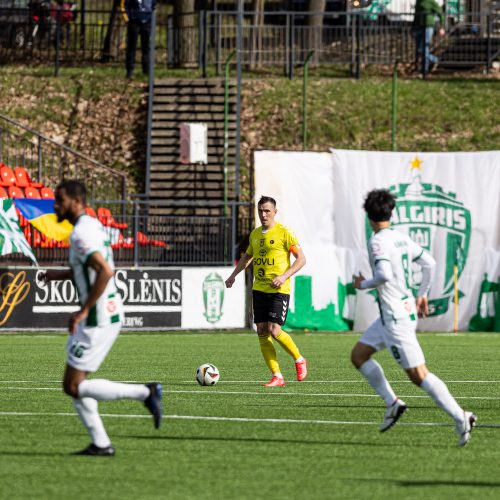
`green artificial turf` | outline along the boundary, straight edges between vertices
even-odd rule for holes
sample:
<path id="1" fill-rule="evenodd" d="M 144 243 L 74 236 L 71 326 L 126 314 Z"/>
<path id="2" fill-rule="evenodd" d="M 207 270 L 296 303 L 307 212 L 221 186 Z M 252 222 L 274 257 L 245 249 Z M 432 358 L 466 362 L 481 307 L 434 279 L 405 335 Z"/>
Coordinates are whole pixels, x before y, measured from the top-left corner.
<path id="1" fill-rule="evenodd" d="M 99 406 L 106 428 L 118 453 L 113 458 L 73 457 L 69 453 L 86 446 L 90 440 L 74 411 L 70 399 L 59 389 L 64 363 L 65 335 L 0 335 L 0 498 L 100 499 L 199 498 L 227 499 L 448 498 L 499 498 L 498 447 L 500 428 L 500 376 L 497 355 L 500 349 L 499 334 L 419 335 L 430 369 L 447 383 L 461 405 L 477 414 L 479 423 L 467 448 L 457 448 L 453 423 L 421 390 L 409 384 L 403 372 L 385 352 L 377 356 L 397 393 L 411 406 L 399 424 L 383 435 L 377 431 L 385 410 L 382 403 L 350 364 L 349 353 L 359 335 L 318 333 L 292 334 L 309 362 L 310 375 L 304 383 L 295 382 L 293 364 L 282 350 L 279 355 L 287 387 L 270 389 L 261 386 L 270 377 L 261 357 L 255 334 L 226 333 L 222 334 L 167 333 L 163 334 L 123 334 L 95 377 L 126 381 L 161 381 L 164 385 L 164 418 L 161 430 L 155 430 L 146 409 L 136 401 L 101 402 Z M 219 367 L 222 380 L 214 387 L 199 387 L 194 380 L 196 367 L 207 361 Z"/>

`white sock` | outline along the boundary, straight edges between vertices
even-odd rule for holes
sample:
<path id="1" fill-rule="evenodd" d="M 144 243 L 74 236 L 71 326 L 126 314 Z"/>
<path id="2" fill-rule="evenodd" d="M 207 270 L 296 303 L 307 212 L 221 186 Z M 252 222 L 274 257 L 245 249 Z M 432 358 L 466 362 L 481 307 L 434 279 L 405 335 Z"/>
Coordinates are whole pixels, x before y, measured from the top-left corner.
<path id="1" fill-rule="evenodd" d="M 279 378 L 283 379 L 283 376 L 281 372 L 276 372 L 278 373 L 273 373 L 273 376 L 275 376 Z"/>
<path id="2" fill-rule="evenodd" d="M 82 422 L 87 429 L 93 444 L 99 447 L 104 448 L 110 446 L 111 442 L 107 434 L 98 411 L 98 404 L 96 400 L 91 398 L 85 397 L 86 398 L 77 399 L 73 398 L 73 404 Z"/>
<path id="3" fill-rule="evenodd" d="M 436 404 L 453 418 L 457 422 L 463 422 L 464 416 L 463 410 L 456 401 L 449 391 L 445 383 L 432 373 L 429 372 L 423 381 L 420 387 L 430 395 Z"/>
<path id="4" fill-rule="evenodd" d="M 364 376 L 375 391 L 384 401 L 387 407 L 393 404 L 397 398 L 385 376 L 382 368 L 378 362 L 370 358 L 369 360 L 364 363 L 359 369 L 359 370 Z"/>
<path id="5" fill-rule="evenodd" d="M 89 397 L 99 401 L 100 400 L 108 400 L 131 399 L 143 401 L 149 396 L 150 392 L 149 388 L 145 385 L 141 384 L 130 384 L 114 382 L 102 379 L 92 379 L 90 380 L 83 380 L 78 387 L 78 394 L 80 398 Z"/>

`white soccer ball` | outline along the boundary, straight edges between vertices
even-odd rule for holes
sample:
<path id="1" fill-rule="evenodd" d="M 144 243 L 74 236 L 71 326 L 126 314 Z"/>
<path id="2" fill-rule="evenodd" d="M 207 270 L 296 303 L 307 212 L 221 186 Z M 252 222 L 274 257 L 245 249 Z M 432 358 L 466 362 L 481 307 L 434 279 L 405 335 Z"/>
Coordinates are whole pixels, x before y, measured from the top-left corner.
<path id="1" fill-rule="evenodd" d="M 196 379 L 198 383 L 202 386 L 214 385 L 218 383 L 220 376 L 219 370 L 212 364 L 206 363 L 197 368 L 196 373 Z"/>

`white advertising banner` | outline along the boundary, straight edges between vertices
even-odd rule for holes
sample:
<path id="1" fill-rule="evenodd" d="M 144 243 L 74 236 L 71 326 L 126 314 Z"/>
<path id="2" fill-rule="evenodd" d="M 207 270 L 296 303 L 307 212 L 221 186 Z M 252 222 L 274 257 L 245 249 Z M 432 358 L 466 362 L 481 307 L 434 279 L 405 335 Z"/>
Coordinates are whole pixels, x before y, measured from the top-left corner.
<path id="1" fill-rule="evenodd" d="M 183 290 L 181 328 L 186 329 L 210 329 L 241 328 L 245 327 L 245 281 L 243 275 L 238 276 L 232 288 L 226 290 L 224 282 L 234 269 L 230 267 L 211 267 L 197 268 L 183 268 L 182 273 Z"/>
<path id="2" fill-rule="evenodd" d="M 366 193 L 375 188 L 389 189 L 398 197 L 392 223 L 396 229 L 408 234 L 435 257 L 438 267 L 430 294 L 431 317 L 418 323 L 421 330 L 436 331 L 449 331 L 453 329 L 453 266 L 457 265 L 459 282 L 459 329 L 467 329 L 473 316 L 477 325 L 491 323 L 492 306 L 496 299 L 500 272 L 497 257 L 500 247 L 500 152 L 466 153 L 399 153 L 332 150 L 331 154 L 263 151 L 254 153 L 256 202 L 262 194 L 277 199 L 279 221 L 295 230 L 306 255 L 307 264 L 292 282 L 291 310 L 287 322 L 288 327 L 319 329 L 341 329 L 354 326 L 356 330 L 363 330 L 378 316 L 378 310 L 374 297 L 367 292 L 355 292 L 349 284 L 353 274 L 362 271 L 365 276 L 371 275 L 367 257 L 366 245 L 371 233 L 362 206 Z M 413 284 L 418 287 L 420 270 L 414 263 Z"/>

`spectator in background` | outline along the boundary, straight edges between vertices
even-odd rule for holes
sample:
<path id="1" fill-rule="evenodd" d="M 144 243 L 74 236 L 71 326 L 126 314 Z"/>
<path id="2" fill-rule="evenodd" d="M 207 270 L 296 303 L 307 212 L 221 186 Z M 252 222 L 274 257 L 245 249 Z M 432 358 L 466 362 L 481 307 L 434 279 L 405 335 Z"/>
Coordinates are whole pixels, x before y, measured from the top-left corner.
<path id="1" fill-rule="evenodd" d="M 127 78 L 132 78 L 135 64 L 135 58 L 138 36 L 141 40 L 142 66 L 142 72 L 148 75 L 150 62 L 149 58 L 152 15 L 156 5 L 156 0 L 122 0 L 122 11 L 124 11 L 125 19 L 128 24 L 127 33 L 126 64 L 126 74 Z"/>
<path id="2" fill-rule="evenodd" d="M 416 44 L 416 65 L 418 70 L 419 57 L 421 60 L 421 71 L 424 78 L 430 70 L 431 71 L 436 68 L 439 59 L 430 52 L 430 45 L 432 41 L 436 21 L 436 17 L 439 17 L 440 27 L 438 33 L 441 37 L 445 35 L 444 24 L 444 17 L 442 9 L 435 0 L 416 0 L 415 11 L 413 26 Z"/>

